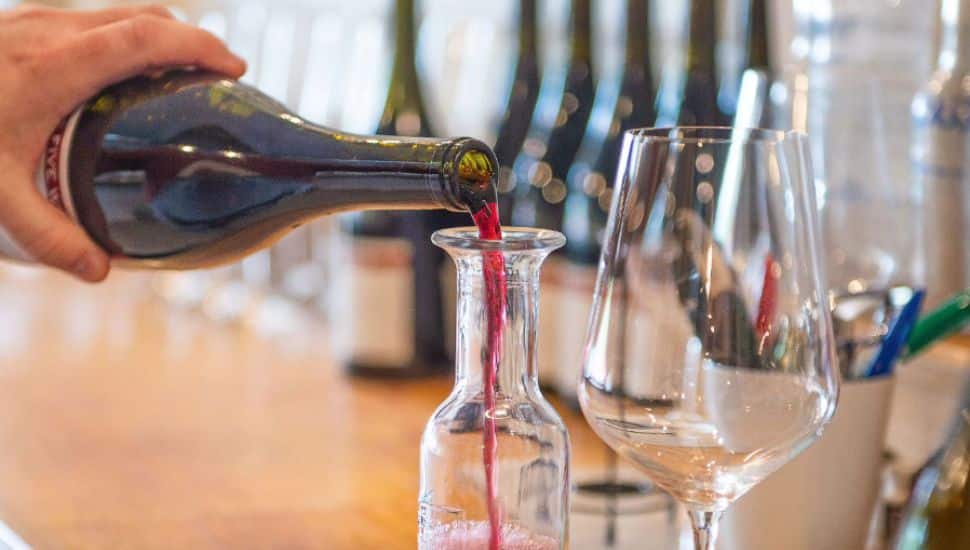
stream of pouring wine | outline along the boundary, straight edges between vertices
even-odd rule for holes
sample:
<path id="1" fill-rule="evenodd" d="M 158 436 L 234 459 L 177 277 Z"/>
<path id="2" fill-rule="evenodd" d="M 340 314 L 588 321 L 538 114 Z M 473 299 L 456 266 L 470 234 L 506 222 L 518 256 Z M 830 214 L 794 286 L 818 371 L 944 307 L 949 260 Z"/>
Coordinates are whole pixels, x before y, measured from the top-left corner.
<path id="1" fill-rule="evenodd" d="M 483 253 L 483 270 L 485 290 L 487 325 L 486 351 L 484 369 L 484 444 L 483 449 L 490 534 L 489 549 L 494 550 L 501 550 L 501 511 L 497 496 L 498 481 L 496 469 L 497 455 L 497 433 L 494 416 L 498 370 L 501 358 L 502 334 L 506 320 L 506 302 L 507 294 L 504 256 L 501 252 L 487 251 Z M 502 236 L 497 203 L 491 202 L 472 215 L 482 240 L 501 240 Z"/>

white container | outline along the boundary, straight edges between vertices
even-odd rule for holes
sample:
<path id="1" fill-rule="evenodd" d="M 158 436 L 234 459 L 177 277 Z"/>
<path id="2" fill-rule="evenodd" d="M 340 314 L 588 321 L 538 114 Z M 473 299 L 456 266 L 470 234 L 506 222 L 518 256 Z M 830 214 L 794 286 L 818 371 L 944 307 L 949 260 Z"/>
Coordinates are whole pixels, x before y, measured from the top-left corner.
<path id="1" fill-rule="evenodd" d="M 569 542 L 571 548 L 582 549 L 641 550 L 669 550 L 676 547 L 679 536 L 679 519 L 683 513 L 669 495 L 646 483 L 641 484 L 621 483 L 622 490 L 613 493 L 602 490 L 604 471 L 595 471 L 593 481 L 586 483 L 581 481 L 573 487 L 569 520 Z M 642 474 L 635 472 L 625 478 L 643 478 Z"/>
<path id="2" fill-rule="evenodd" d="M 729 509 L 722 521 L 718 548 L 722 550 L 860 550 L 865 549 L 872 517 L 879 494 L 883 462 L 883 451 L 895 378 L 887 376 L 873 379 L 861 379 L 843 383 L 836 413 L 819 440 L 788 464 L 756 486 Z"/>

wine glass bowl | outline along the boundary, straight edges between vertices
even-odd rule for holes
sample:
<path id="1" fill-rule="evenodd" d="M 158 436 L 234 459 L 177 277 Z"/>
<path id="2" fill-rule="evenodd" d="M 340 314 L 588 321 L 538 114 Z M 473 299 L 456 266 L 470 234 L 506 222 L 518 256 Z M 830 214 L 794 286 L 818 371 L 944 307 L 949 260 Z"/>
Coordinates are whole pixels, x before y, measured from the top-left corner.
<path id="1" fill-rule="evenodd" d="M 753 129 L 685 127 L 630 131 L 625 137 L 594 297 L 579 393 L 582 409 L 595 432 L 618 453 L 632 461 L 658 485 L 686 505 L 695 521 L 706 524 L 698 549 L 712 543 L 718 513 L 813 442 L 834 411 L 837 395 L 834 340 L 826 290 L 821 273 L 815 201 L 804 135 Z"/>

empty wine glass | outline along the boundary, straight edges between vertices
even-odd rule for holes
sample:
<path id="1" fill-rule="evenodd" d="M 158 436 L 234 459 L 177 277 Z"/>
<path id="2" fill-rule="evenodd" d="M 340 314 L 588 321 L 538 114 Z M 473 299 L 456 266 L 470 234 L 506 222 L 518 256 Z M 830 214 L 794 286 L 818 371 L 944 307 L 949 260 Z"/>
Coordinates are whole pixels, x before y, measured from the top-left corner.
<path id="1" fill-rule="evenodd" d="M 579 395 L 583 411 L 598 436 L 686 506 L 692 519 L 696 549 L 713 549 L 718 517 L 731 503 L 813 442 L 834 411 L 837 395 L 834 338 L 820 262 L 814 191 L 805 136 L 760 129 L 698 128 L 636 129 L 625 137 L 591 315 Z"/>

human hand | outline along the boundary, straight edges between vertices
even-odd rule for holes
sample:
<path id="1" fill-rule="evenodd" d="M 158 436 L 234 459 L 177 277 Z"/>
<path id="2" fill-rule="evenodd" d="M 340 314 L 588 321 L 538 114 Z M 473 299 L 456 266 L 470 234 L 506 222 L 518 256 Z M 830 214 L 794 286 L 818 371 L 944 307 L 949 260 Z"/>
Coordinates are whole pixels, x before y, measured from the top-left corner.
<path id="1" fill-rule="evenodd" d="M 175 20 L 167 9 L 156 6 L 133 6 L 94 11 L 72 11 L 26 5 L 11 11 L 0 11 L 0 182 L 0 226 L 27 255 L 38 262 L 67 271 L 88 282 L 103 281 L 109 270 L 109 256 L 62 212 L 50 204 L 35 190 L 34 179 L 46 142 L 59 123 L 83 102 L 108 85 L 151 70 L 175 66 L 198 66 L 237 78 L 245 72 L 245 63 L 230 52 L 219 39 L 207 32 Z"/>

